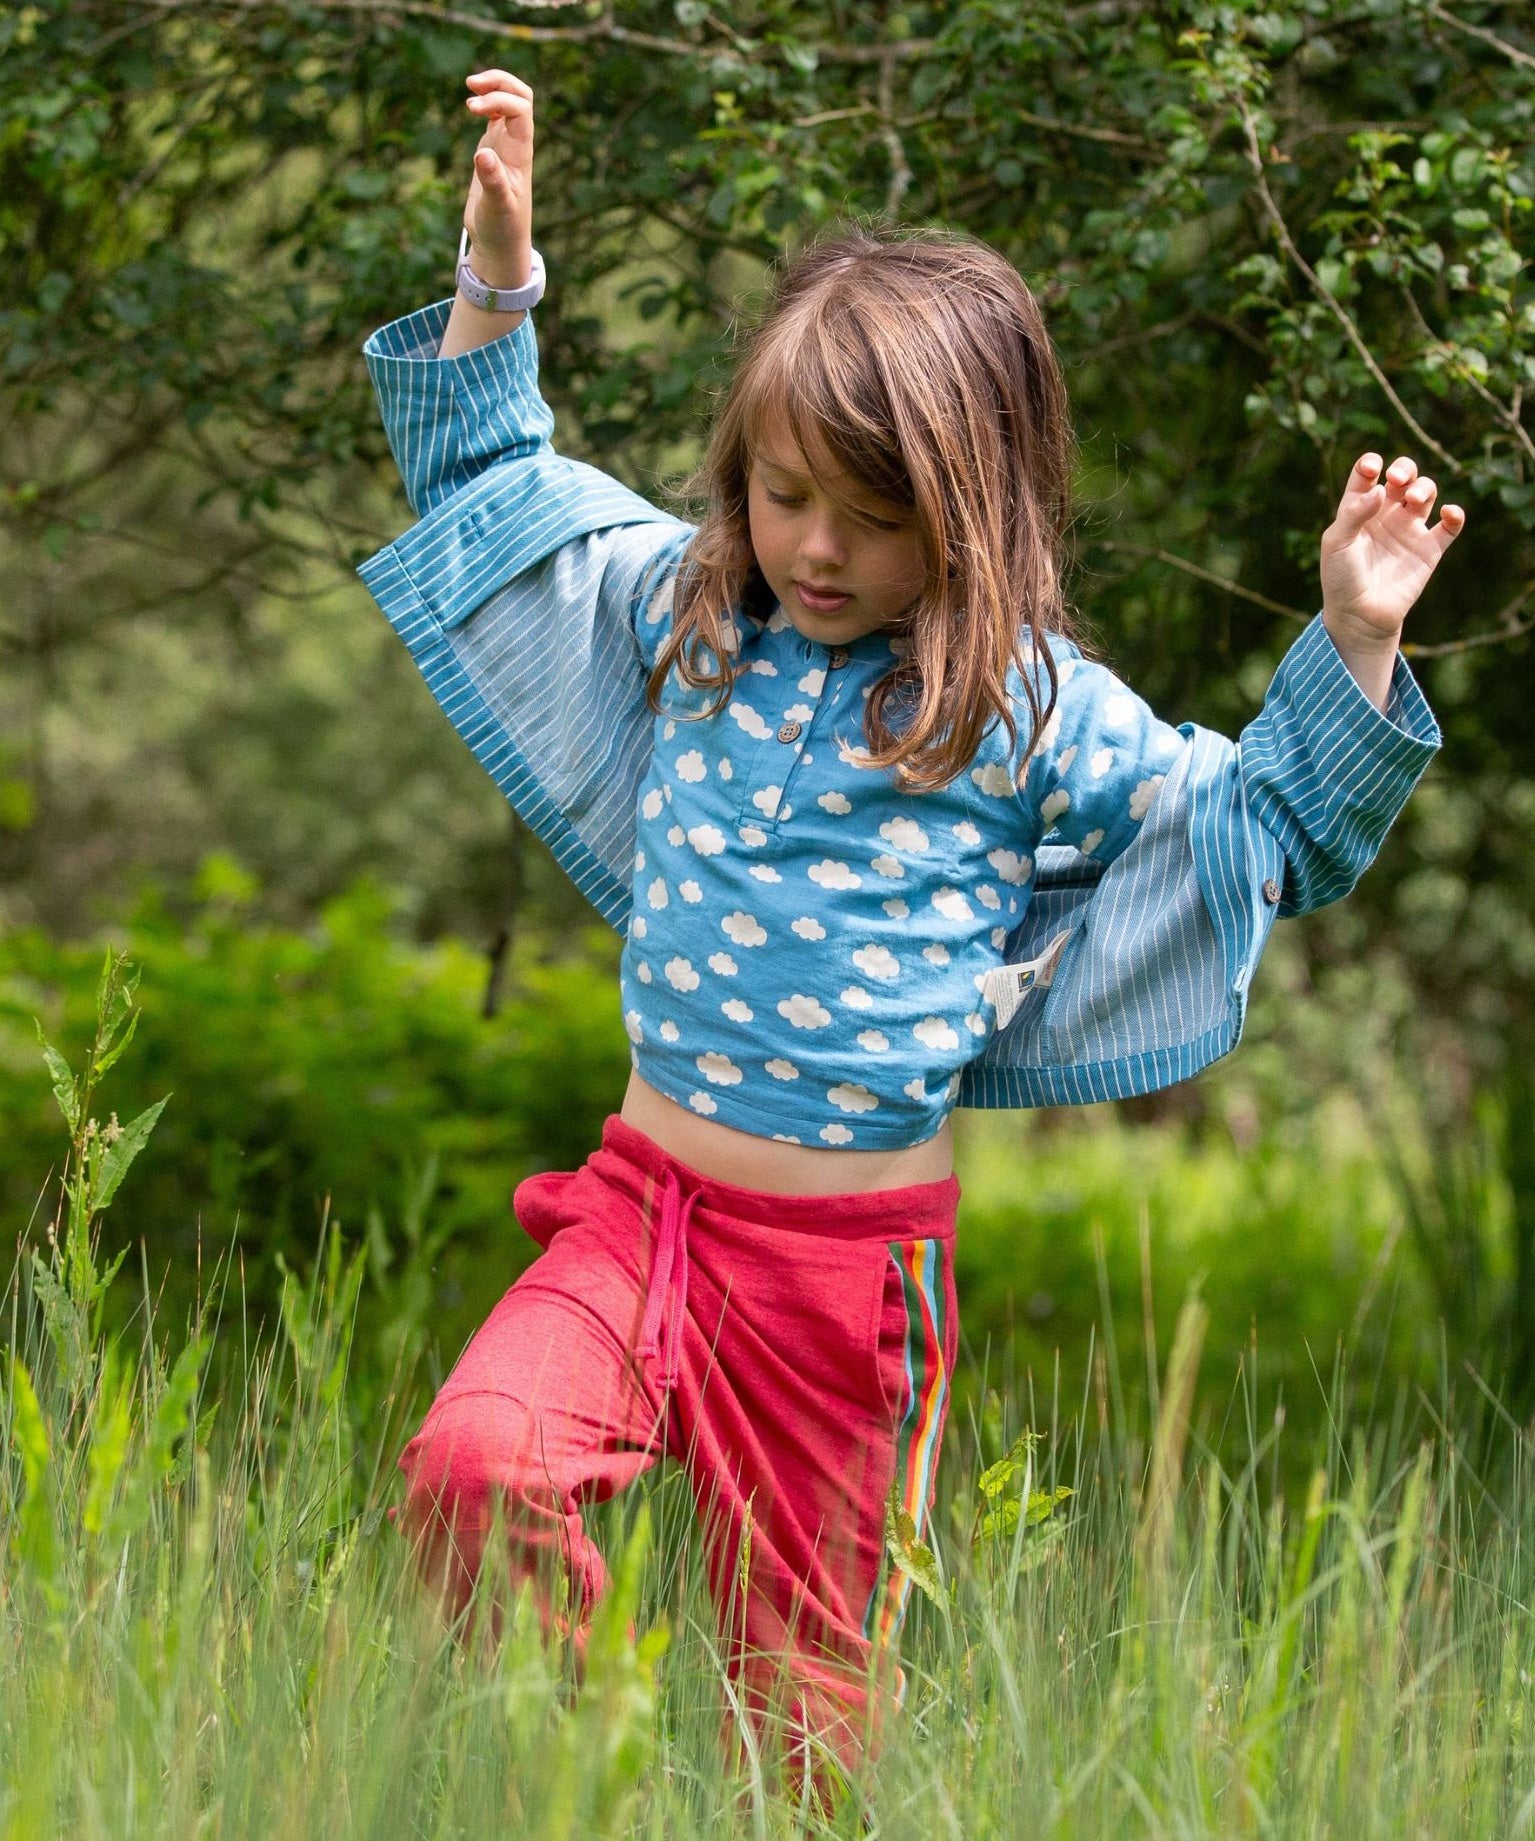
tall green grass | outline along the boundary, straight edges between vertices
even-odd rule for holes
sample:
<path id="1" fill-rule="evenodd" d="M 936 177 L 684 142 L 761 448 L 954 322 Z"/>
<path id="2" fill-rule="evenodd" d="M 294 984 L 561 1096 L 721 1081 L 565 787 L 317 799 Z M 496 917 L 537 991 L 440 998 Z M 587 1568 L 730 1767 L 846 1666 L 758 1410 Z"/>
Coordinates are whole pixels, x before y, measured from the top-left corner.
<path id="1" fill-rule="evenodd" d="M 1535 1827 L 1529 1436 L 1484 1395 L 1452 1417 L 1449 1392 L 1360 1417 L 1343 1347 L 1329 1379 L 1330 1425 L 1303 1493 L 1280 1491 L 1283 1418 L 1261 1419 L 1246 1364 L 1232 1378 L 1239 1411 L 1217 1449 L 1201 1440 L 1191 1404 L 1207 1355 L 1205 1303 L 1184 1299 L 1166 1360 L 1139 1392 L 1111 1343 L 1087 1352 L 1083 1396 L 1009 1394 L 975 1373 L 947 1444 L 929 1542 L 893 1527 L 890 1559 L 917 1579 L 903 1652 L 909 1690 L 880 1757 L 828 1808 L 734 1721 L 682 1479 L 671 1471 L 598 1515 L 615 1574 L 579 1687 L 522 1597 L 493 1641 L 487 1620 L 451 1630 L 415 1584 L 405 1544 L 385 1519 L 397 1450 L 419 1405 L 425 1315 L 403 1305 L 386 1337 L 355 1345 L 365 1254 L 327 1231 L 311 1270 L 288 1275 L 279 1322 L 249 1326 L 233 1267 L 210 1272 L 189 1324 L 159 1322 L 146 1272 L 130 1335 L 103 1334 L 100 1217 L 155 1120 L 93 1122 L 96 1082 L 132 1034 L 132 979 L 109 953 L 96 1042 L 78 1073 L 53 1056 L 54 1087 L 72 1127 L 56 1215 L 34 1226 L 10 1276 L 0 1466 L 0 1836 L 536 1836 L 1523 1835 Z M 483 1589 L 509 1595 L 493 1564 Z"/>

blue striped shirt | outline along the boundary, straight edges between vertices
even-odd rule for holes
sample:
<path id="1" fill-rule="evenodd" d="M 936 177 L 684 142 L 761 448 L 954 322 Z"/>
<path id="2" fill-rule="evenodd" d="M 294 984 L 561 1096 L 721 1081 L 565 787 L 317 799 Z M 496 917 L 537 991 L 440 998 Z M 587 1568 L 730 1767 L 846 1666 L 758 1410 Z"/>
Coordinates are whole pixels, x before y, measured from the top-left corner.
<path id="1" fill-rule="evenodd" d="M 363 349 L 417 523 L 358 568 L 460 734 L 598 910 L 626 932 L 621 995 L 636 1064 L 653 1086 L 698 1112 L 756 1134 L 859 1149 L 927 1138 L 954 1104 L 1033 1105 L 1121 1098 L 1188 1077 L 1239 1039 L 1251 977 L 1275 914 L 1303 912 L 1344 895 L 1366 867 L 1441 738 L 1417 684 L 1399 656 L 1385 713 L 1364 696 L 1317 617 L 1282 660 L 1261 710 L 1235 743 L 1193 724 L 1167 725 L 1105 667 L 1056 639 L 1060 700 L 1026 774 L 997 724 L 966 774 L 940 791 L 913 795 L 860 763 L 863 695 L 892 661 L 891 638 L 876 633 L 834 650 L 802 637 L 781 613 L 733 622 L 741 674 L 727 708 L 700 721 L 703 696 L 672 682 L 659 717 L 644 707 L 645 676 L 669 625 L 672 585 L 693 528 L 550 445 L 554 419 L 538 388 L 534 322 L 450 361 L 436 358 L 451 300 L 390 322 Z M 1016 668 L 1010 686 L 1023 740 L 1029 721 Z"/>

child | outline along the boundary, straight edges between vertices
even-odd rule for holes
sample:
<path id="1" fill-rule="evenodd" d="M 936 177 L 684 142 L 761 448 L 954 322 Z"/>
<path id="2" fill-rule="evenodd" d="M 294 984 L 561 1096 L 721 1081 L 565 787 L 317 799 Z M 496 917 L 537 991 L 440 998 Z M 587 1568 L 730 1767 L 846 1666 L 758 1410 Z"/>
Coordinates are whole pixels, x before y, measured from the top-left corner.
<path id="1" fill-rule="evenodd" d="M 900 1629 L 907 1581 L 883 1566 L 890 1505 L 924 1526 L 955 1360 L 951 1107 L 1115 1098 L 1184 1078 L 1235 1043 L 1252 972 L 1275 913 L 1314 909 L 1353 886 L 1440 740 L 1397 644 L 1404 617 L 1465 518 L 1453 505 L 1428 527 L 1435 489 L 1408 458 L 1358 460 L 1321 548 L 1323 611 L 1297 639 L 1240 743 L 1164 722 L 1073 641 L 1061 578 L 1071 456 L 1066 394 L 1037 305 L 1010 265 L 974 239 L 935 232 L 846 234 L 808 249 L 782 273 L 713 427 L 699 482 L 708 508 L 696 530 L 552 449 L 526 304 L 543 281 L 531 244 L 532 92 L 505 70 L 467 78 L 483 133 L 466 208 L 459 295 L 384 326 L 363 347 L 418 523 L 359 569 L 470 746 L 593 902 L 627 931 L 620 984 L 634 1067 L 621 1110 L 582 1169 L 523 1181 L 513 1209 L 543 1251 L 473 1337 L 399 1462 L 409 1482 L 402 1523 L 462 1603 L 499 1499 L 523 1571 L 552 1550 L 570 1571 L 577 1642 L 606 1575 L 580 1515 L 671 1452 L 688 1468 L 742 1702 L 760 1714 L 781 1671 L 794 1728 L 853 1758 L 872 1726 L 867 1685 Z"/>

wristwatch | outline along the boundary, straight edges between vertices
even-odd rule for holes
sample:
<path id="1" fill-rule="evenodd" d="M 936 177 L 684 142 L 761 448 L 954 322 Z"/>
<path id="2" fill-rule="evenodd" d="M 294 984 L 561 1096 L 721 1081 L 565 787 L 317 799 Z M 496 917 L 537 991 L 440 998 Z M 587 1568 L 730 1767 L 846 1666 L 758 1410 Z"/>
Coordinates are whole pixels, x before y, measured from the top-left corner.
<path id="1" fill-rule="evenodd" d="M 536 248 L 532 250 L 530 280 L 521 287 L 513 289 L 491 287 L 474 274 L 468 259 L 468 232 L 466 226 L 461 232 L 456 277 L 457 292 L 463 295 L 475 307 L 492 312 L 513 312 L 529 309 L 536 305 L 545 292 L 546 273 L 542 257 Z"/>

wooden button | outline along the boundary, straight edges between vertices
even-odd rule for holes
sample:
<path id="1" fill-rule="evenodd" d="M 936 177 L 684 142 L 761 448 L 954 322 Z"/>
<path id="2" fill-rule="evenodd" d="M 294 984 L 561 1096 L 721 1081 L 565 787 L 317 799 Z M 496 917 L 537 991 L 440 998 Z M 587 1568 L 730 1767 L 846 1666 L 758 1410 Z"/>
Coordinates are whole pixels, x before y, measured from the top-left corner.
<path id="1" fill-rule="evenodd" d="M 850 655 L 847 650 L 839 647 L 832 650 L 829 656 L 829 667 L 833 670 L 841 669 L 847 665 Z"/>
<path id="2" fill-rule="evenodd" d="M 1267 878 L 1262 885 L 1262 892 L 1264 900 L 1271 905 L 1277 904 L 1281 898 L 1282 891 L 1280 883 L 1275 878 Z"/>
<path id="3" fill-rule="evenodd" d="M 802 731 L 802 725 L 797 721 L 787 721 L 777 729 L 777 739 L 782 743 L 792 743 L 798 739 Z"/>

